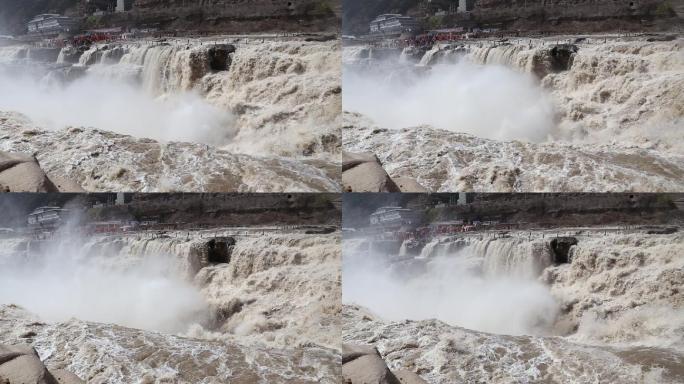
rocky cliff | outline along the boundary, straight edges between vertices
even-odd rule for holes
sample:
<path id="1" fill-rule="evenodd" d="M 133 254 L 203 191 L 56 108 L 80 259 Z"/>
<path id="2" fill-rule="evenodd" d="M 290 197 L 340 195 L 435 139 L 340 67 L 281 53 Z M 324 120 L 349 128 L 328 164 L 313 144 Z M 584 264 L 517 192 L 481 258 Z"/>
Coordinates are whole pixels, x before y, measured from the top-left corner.
<path id="1" fill-rule="evenodd" d="M 459 25 L 489 27 L 511 30 L 531 31 L 579 32 L 654 29 L 665 29 L 675 27 L 680 23 L 683 8 L 680 1 L 648 0 L 614 0 L 476 0 L 472 12 L 466 15 L 460 14 L 441 16 L 433 16 L 437 10 L 447 10 L 459 1 L 449 0 L 432 1 L 427 12 L 422 1 L 414 0 L 385 0 L 373 2 L 358 0 L 345 0 L 343 28 L 345 34 L 368 34 L 368 23 L 379 14 L 396 12 L 423 18 L 425 25 L 430 27 Z"/>
<path id="2" fill-rule="evenodd" d="M 518 29 L 527 29 L 563 31 L 593 30 L 640 29 L 647 27 L 653 27 L 665 20 L 676 16 L 675 8 L 668 1 L 654 0 L 643 0 L 639 1 L 629 0 L 610 1 L 600 0 L 587 1 L 575 0 L 477 0 L 473 14 L 474 19 L 481 23 L 513 30 Z M 605 24 L 607 20 L 611 20 L 611 24 Z"/>
<path id="3" fill-rule="evenodd" d="M 274 1 L 266 0 L 135 0 L 132 11 L 122 14 L 111 14 L 96 21 L 101 25 L 121 25 L 129 27 L 156 28 L 167 30 L 236 33 L 280 31 L 303 32 L 336 31 L 339 27 L 339 20 L 337 14 L 339 10 L 339 0 L 306 0 L 294 1 L 278 0 Z"/>
<path id="4" fill-rule="evenodd" d="M 341 12 L 340 0 L 188 0 L 135 0 L 127 13 L 115 13 L 83 18 L 85 28 L 120 26 L 131 28 L 157 28 L 165 30 L 233 33 L 283 31 L 302 32 L 336 31 L 340 26 L 338 16 Z M 26 23 L 35 15 L 43 13 L 58 13 L 78 17 L 83 17 L 79 0 L 39 0 L 33 1 L 11 0 L 1 0 L 0 5 L 0 34 L 22 34 L 26 32 Z"/>

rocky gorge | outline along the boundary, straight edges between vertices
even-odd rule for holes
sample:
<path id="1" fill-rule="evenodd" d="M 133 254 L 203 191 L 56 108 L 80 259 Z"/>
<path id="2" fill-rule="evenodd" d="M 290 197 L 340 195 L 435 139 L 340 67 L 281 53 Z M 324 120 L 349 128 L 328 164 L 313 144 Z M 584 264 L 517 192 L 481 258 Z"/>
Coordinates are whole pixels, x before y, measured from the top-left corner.
<path id="1" fill-rule="evenodd" d="M 48 174 L 69 179 L 90 191 L 116 190 L 139 191 L 339 191 L 337 168 L 341 136 L 339 132 L 341 91 L 337 77 L 339 66 L 334 57 L 336 42 L 306 42 L 303 38 L 268 41 L 246 38 L 221 43 L 198 40 L 176 40 L 163 43 L 145 42 L 93 46 L 85 51 L 74 51 L 71 47 L 55 53 L 54 57 L 38 56 L 34 48 L 8 47 L 0 49 L 3 72 L 8 77 L 6 85 L 13 90 L 0 100 L 0 109 L 4 111 L 1 125 L 5 138 L 0 143 L 3 150 L 35 155 Z M 47 151 L 53 143 L 65 146 L 60 151 Z M 115 159 L 108 157 L 107 152 L 116 154 Z"/>
<path id="2" fill-rule="evenodd" d="M 680 289 L 682 258 L 678 249 L 683 237 L 678 233 L 568 228 L 497 236 L 485 234 L 438 238 L 429 243 L 417 254 L 401 253 L 365 246 L 363 238 L 345 239 L 343 339 L 345 343 L 375 348 L 392 372 L 407 370 L 429 383 L 524 382 L 547 381 L 557 382 L 674 383 L 682 381 L 682 330 L 684 319 Z M 558 231 L 565 236 L 556 238 Z"/>
<path id="3" fill-rule="evenodd" d="M 625 37 L 587 35 L 574 38 L 517 38 L 436 44 L 423 50 L 410 47 L 403 49 L 351 45 L 344 48 L 344 84 L 345 88 L 343 148 L 352 153 L 368 152 L 376 155 L 391 178 L 411 178 L 430 191 L 522 192 L 527 191 L 565 192 L 592 191 L 675 191 L 679 189 L 682 164 L 677 129 L 681 124 L 681 85 L 682 47 L 680 38 L 653 40 L 645 36 Z"/>

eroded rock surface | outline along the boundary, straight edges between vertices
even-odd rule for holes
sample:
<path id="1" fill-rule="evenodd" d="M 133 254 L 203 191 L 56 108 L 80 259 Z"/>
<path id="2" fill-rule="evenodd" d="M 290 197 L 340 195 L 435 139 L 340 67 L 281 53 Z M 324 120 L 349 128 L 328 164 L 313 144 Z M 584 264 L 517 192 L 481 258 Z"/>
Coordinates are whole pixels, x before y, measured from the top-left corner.
<path id="1" fill-rule="evenodd" d="M 402 369 L 394 372 L 390 371 L 377 349 L 370 345 L 356 344 L 343 344 L 342 348 L 343 354 L 343 364 L 342 371 L 345 383 L 352 384 L 379 383 L 377 384 L 425 384 L 426 382 L 418 375 L 408 370 Z"/>
<path id="2" fill-rule="evenodd" d="M 35 126 L 20 115 L 0 112 L 0 132 L 5 136 L 0 143 L 0 149 L 34 153 L 46 173 L 59 177 L 76 181 L 87 191 L 141 191 L 145 192 L 180 191 L 214 191 L 218 192 L 237 191 L 243 192 L 252 191 L 319 191 L 340 190 L 336 180 L 339 176 L 304 161 L 293 160 L 277 157 L 262 157 L 232 153 L 210 145 L 178 142 L 164 143 L 149 139 L 140 138 L 87 128 L 71 128 L 54 131 L 46 130 Z"/>
<path id="3" fill-rule="evenodd" d="M 19 384 L 79 384 L 86 383 L 73 373 L 60 369 L 49 372 L 41 360 L 38 354 L 34 348 L 25 344 L 16 345 L 0 344 L 0 383 Z"/>
<path id="4" fill-rule="evenodd" d="M 54 181 L 49 178 L 42 169 L 36 158 L 22 153 L 4 152 L 0 151 L 0 192 L 77 192 L 84 191 L 76 183 L 61 177 L 54 177 Z"/>
<path id="5" fill-rule="evenodd" d="M 345 192 L 427 192 L 428 190 L 421 185 L 414 179 L 407 177 L 390 178 L 386 171 L 384 170 L 380 161 L 373 153 L 367 152 L 354 153 L 352 152 L 343 152 L 342 179 Z"/>
<path id="6" fill-rule="evenodd" d="M 408 369 L 430 383 L 444 384 L 477 383 L 546 382 L 563 382 L 580 383 L 598 381 L 605 383 L 632 383 L 657 382 L 674 384 L 682 381 L 684 374 L 680 367 L 684 357 L 681 353 L 665 348 L 642 348 L 636 347 L 616 348 L 575 344 L 558 337 L 508 336 L 474 331 L 448 325 L 436 320 L 387 322 L 371 316 L 363 308 L 345 305 L 343 315 L 344 341 L 350 343 L 374 344 L 392 371 Z"/>
<path id="7" fill-rule="evenodd" d="M 345 112 L 346 123 L 343 129 L 345 151 L 360 152 L 369 152 L 377 155 L 391 178 L 410 177 L 432 191 L 521 192 L 525 191 L 570 192 L 637 191 L 651 192 L 680 191 L 684 183 L 684 154 L 613 144 L 575 144 L 559 142 L 536 143 L 482 139 L 468 134 L 445 131 L 426 126 L 401 129 L 379 129 L 361 115 Z"/>
<path id="8" fill-rule="evenodd" d="M 209 341 L 178 337 L 105 324 L 91 323 L 74 320 L 64 323 L 48 325 L 37 320 L 32 314 L 13 306 L 0 306 L 0 326 L 3 330 L 0 339 L 4 343 L 16 337 L 18 333 L 29 329 L 36 333 L 33 339 L 39 354 L 44 357 L 46 366 L 50 369 L 68 368 L 89 383 L 104 384 L 120 383 L 170 381 L 178 383 L 250 383 L 262 381 L 272 383 L 338 383 L 340 375 L 339 354 L 331 350 L 313 347 L 288 350 L 255 346 L 248 346 L 233 342 Z M 45 381 L 37 383 L 54 384 L 54 382 Z"/>

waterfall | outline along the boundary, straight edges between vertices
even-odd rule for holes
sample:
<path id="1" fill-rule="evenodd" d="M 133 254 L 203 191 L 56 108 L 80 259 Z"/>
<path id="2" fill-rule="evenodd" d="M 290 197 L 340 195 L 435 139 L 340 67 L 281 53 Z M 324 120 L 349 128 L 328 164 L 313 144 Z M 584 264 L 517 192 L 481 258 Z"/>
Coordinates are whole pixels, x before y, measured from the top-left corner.
<path id="1" fill-rule="evenodd" d="M 160 45 L 135 44 L 130 46 L 119 46 L 111 47 L 93 46 L 80 57 L 79 66 L 91 66 L 96 69 L 92 72 L 115 79 L 139 77 L 143 89 L 153 95 L 189 90 L 205 75 L 210 72 L 208 61 L 206 53 L 210 46 Z M 103 70 L 102 66 L 108 69 Z"/>
<path id="2" fill-rule="evenodd" d="M 488 276 L 505 276 L 528 279 L 536 279 L 544 269 L 552 264 L 552 255 L 549 245 L 541 239 L 535 239 L 529 240 L 517 237 L 505 238 L 483 238 L 435 238 L 425 245 L 418 259 L 433 259 L 443 257 L 449 258 L 454 257 L 468 258 L 479 265 L 484 274 Z"/>
<path id="3" fill-rule="evenodd" d="M 20 46 L 11 46 L 7 47 L 0 47 L 0 64 L 5 63 L 12 62 L 17 60 L 26 59 L 28 55 L 28 47 Z"/>

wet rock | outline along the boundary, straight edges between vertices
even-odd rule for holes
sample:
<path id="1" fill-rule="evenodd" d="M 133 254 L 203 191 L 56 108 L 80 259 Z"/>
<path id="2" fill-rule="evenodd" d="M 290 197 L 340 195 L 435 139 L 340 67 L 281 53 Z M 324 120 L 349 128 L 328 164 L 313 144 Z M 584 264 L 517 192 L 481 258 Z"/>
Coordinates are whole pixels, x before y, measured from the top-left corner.
<path id="1" fill-rule="evenodd" d="M 79 62 L 79 60 L 82 55 L 84 51 L 80 49 L 72 47 L 67 47 L 62 50 L 60 55 L 65 63 L 75 64 Z"/>
<path id="2" fill-rule="evenodd" d="M 37 332 L 29 331 L 24 333 L 18 336 L 21 338 L 32 338 L 38 335 L 35 333 Z"/>
<path id="3" fill-rule="evenodd" d="M 106 50 L 102 55 L 102 62 L 110 64 L 115 64 L 119 62 L 126 52 L 124 48 L 120 46 L 116 46 Z"/>
<path id="4" fill-rule="evenodd" d="M 229 69 L 231 63 L 231 59 L 230 54 L 235 52 L 236 49 L 234 45 L 226 44 L 221 44 L 211 47 L 208 51 L 210 68 L 215 71 L 224 71 Z"/>
<path id="5" fill-rule="evenodd" d="M 64 177 L 51 175 L 50 174 L 49 178 L 58 190 L 63 193 L 76 193 L 87 192 L 79 184 L 72 180 Z"/>
<path id="6" fill-rule="evenodd" d="M 51 178 L 41 169 L 40 165 L 34 157 L 25 154 L 5 152 L 0 151 L 0 192 L 82 192 L 84 191 L 79 184 L 69 179 L 57 176 Z"/>
<path id="7" fill-rule="evenodd" d="M 659 228 L 651 229 L 647 231 L 647 234 L 672 234 L 677 232 L 679 228 L 675 227 L 666 227 L 664 228 Z"/>
<path id="8" fill-rule="evenodd" d="M 50 63 L 56 62 L 58 57 L 61 50 L 60 48 L 30 48 L 28 52 L 28 58 L 34 61 Z"/>
<path id="9" fill-rule="evenodd" d="M 231 237 L 216 237 L 197 245 L 196 250 L 199 256 L 199 265 L 197 266 L 197 270 L 213 264 L 225 264 L 230 263 L 233 249 L 235 245 L 235 239 Z"/>
<path id="10" fill-rule="evenodd" d="M 229 263 L 231 258 L 233 248 L 235 245 L 235 239 L 231 237 L 224 237 L 220 238 L 216 238 L 211 240 L 207 243 L 208 259 L 209 263 Z"/>
<path id="11" fill-rule="evenodd" d="M 324 35 L 320 35 L 312 37 L 309 37 L 305 38 L 306 43 L 307 42 L 325 42 L 335 40 L 339 37 L 333 34 L 326 34 Z"/>
<path id="12" fill-rule="evenodd" d="M 342 168 L 343 172 L 365 162 L 379 162 L 379 160 L 374 154 L 366 152 L 367 153 L 354 153 L 343 151 L 343 159 Z"/>
<path id="13" fill-rule="evenodd" d="M 307 234 L 321 234 L 321 235 L 325 234 L 329 234 L 334 232 L 338 229 L 337 228 L 333 226 L 325 226 L 321 227 L 313 227 L 309 229 L 306 229 L 304 233 Z"/>
<path id="14" fill-rule="evenodd" d="M 69 67 L 68 67 L 63 70 L 64 76 L 65 81 L 70 82 L 72 82 L 85 76 L 86 74 L 87 68 L 78 66 L 71 66 Z"/>
<path id="15" fill-rule="evenodd" d="M 370 58 L 370 52 L 371 52 L 370 48 L 364 48 L 359 51 L 358 56 L 359 59 L 366 59 Z"/>
<path id="16" fill-rule="evenodd" d="M 578 51 L 578 47 L 573 44 L 560 44 L 551 48 L 549 52 L 550 54 L 551 67 L 552 71 L 557 72 L 566 71 L 570 69 L 573 62 L 574 56 Z"/>
<path id="17" fill-rule="evenodd" d="M 383 60 L 398 59 L 400 56 L 403 49 L 397 48 L 374 47 L 370 48 L 369 57 L 373 60 Z"/>
<path id="18" fill-rule="evenodd" d="M 17 357 L 23 355 L 38 355 L 33 348 L 27 345 L 4 345 L 0 344 L 0 365 Z"/>
<path id="19" fill-rule="evenodd" d="M 51 374 L 47 370 L 43 364 L 37 356 L 27 355 L 22 355 L 0 365 L 0 377 L 9 381 L 9 383 L 34 384 L 57 384 L 57 382 Z"/>
<path id="20" fill-rule="evenodd" d="M 649 42 L 668 41 L 672 41 L 676 40 L 677 36 L 675 35 L 658 35 L 656 36 L 647 38 L 646 41 Z"/>
<path id="21" fill-rule="evenodd" d="M 400 370 L 393 372 L 401 384 L 427 384 L 427 381 L 423 380 L 420 376 L 413 372 L 406 370 Z"/>
<path id="22" fill-rule="evenodd" d="M 425 49 L 418 48 L 414 47 L 407 47 L 409 48 L 405 48 L 401 55 L 408 61 L 416 63 L 420 61 L 422 57 L 426 54 L 427 50 Z"/>
<path id="23" fill-rule="evenodd" d="M 36 159 L 31 156 L 21 154 L 5 152 L 0 152 L 0 190 L 7 192 L 60 192 L 57 188 L 46 175 L 40 167 Z"/>
<path id="24" fill-rule="evenodd" d="M 407 177 L 398 177 L 393 179 L 394 183 L 398 186 L 401 192 L 410 193 L 415 193 L 428 192 L 430 191 L 415 180 L 415 179 Z"/>
<path id="25" fill-rule="evenodd" d="M 387 174 L 380 164 L 374 163 L 363 163 L 343 173 L 343 187 L 346 192 L 400 192 L 400 190 Z"/>
<path id="26" fill-rule="evenodd" d="M 208 53 L 205 51 L 195 51 L 190 54 L 189 58 L 188 67 L 189 67 L 187 83 L 188 89 L 195 85 L 196 83 L 210 71 L 210 67 L 208 57 L 207 58 Z"/>
<path id="27" fill-rule="evenodd" d="M 342 175 L 343 187 L 346 192 L 400 192 L 399 188 L 389 176 L 383 168 L 380 162 L 375 155 L 368 153 L 362 153 L 358 154 L 343 152 L 343 173 Z"/>
<path id="28" fill-rule="evenodd" d="M 224 323 L 234 315 L 242 311 L 245 304 L 251 304 L 248 302 L 246 303 L 236 297 L 227 302 L 217 306 L 214 310 L 213 328 L 217 328 Z"/>
<path id="29" fill-rule="evenodd" d="M 559 44 L 547 49 L 540 50 L 535 53 L 532 59 L 532 71 L 537 77 L 542 78 L 551 73 L 556 73 L 569 70 L 571 67 L 574 60 L 574 54 L 578 52 L 578 47 L 573 44 Z"/>
<path id="30" fill-rule="evenodd" d="M 374 355 L 364 355 L 342 365 L 342 372 L 345 383 L 356 384 L 400 384 L 400 382 L 389 369 L 381 357 Z"/>
<path id="31" fill-rule="evenodd" d="M 91 53 L 87 56 L 82 64 L 86 66 L 89 66 L 94 65 L 100 62 L 103 54 L 103 50 L 98 50 L 96 51 Z"/>
<path id="32" fill-rule="evenodd" d="M 375 355 L 380 356 L 380 355 L 376 348 L 370 345 L 350 344 L 342 344 L 342 363 L 345 364 L 362 356 L 369 355 Z"/>
<path id="33" fill-rule="evenodd" d="M 569 256 L 569 251 L 572 246 L 577 244 L 578 240 L 574 237 L 559 237 L 551 240 L 550 244 L 554 257 L 554 263 L 559 264 L 566 263 L 570 263 Z"/>
<path id="34" fill-rule="evenodd" d="M 68 371 L 59 369 L 61 370 L 55 370 L 51 372 L 53 376 L 59 384 L 85 384 L 86 382 L 76 375 Z"/>
<path id="35" fill-rule="evenodd" d="M 33 348 L 28 346 L 10 346 L 0 345 L 0 381 L 5 380 L 13 384 L 59 384 L 48 371 Z"/>
<path id="36" fill-rule="evenodd" d="M 51 71 L 48 78 L 47 78 L 51 83 L 55 83 L 65 85 L 81 78 L 86 75 L 87 68 L 79 66 L 73 66 L 69 65 Z"/>

